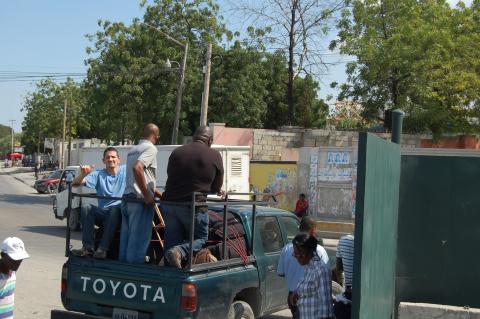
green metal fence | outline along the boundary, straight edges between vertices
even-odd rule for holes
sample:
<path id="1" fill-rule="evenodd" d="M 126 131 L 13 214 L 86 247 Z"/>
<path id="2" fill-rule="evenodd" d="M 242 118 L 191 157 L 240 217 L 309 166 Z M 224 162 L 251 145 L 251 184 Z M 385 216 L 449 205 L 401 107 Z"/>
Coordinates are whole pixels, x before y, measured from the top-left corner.
<path id="1" fill-rule="evenodd" d="M 476 157 L 403 155 L 402 162 L 398 232 L 398 248 L 396 272 L 396 305 L 401 301 L 435 303 L 480 308 L 478 289 L 480 285 L 480 272 L 478 268 L 480 257 L 478 250 L 480 246 L 480 158 Z"/>
<path id="2" fill-rule="evenodd" d="M 397 227 L 400 169 L 400 146 L 367 133 L 360 133 L 359 145 L 356 213 L 353 297 L 352 318 L 371 319 L 391 319 L 394 312 L 394 288 L 397 236 Z"/>

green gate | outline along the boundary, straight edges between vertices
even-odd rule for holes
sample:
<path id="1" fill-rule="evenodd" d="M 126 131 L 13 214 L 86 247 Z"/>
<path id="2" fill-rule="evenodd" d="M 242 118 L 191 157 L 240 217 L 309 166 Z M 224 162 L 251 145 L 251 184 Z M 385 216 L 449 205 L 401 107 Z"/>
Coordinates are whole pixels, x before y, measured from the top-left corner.
<path id="1" fill-rule="evenodd" d="M 360 133 L 358 157 L 358 169 L 356 211 L 354 272 L 352 318 L 357 319 L 391 319 L 394 312 L 395 273 L 399 188 L 401 155 L 399 145 L 367 133 Z"/>
<path id="2" fill-rule="evenodd" d="M 478 251 L 480 244 L 480 158 L 478 154 L 472 153 L 469 158 L 467 154 L 456 156 L 444 156 L 402 155 L 402 164 L 398 233 L 398 247 L 396 281 L 396 294 L 397 304 L 403 301 L 465 306 L 480 308 L 478 289 L 480 282 L 480 272 L 477 267 L 480 263 L 480 255 Z"/>

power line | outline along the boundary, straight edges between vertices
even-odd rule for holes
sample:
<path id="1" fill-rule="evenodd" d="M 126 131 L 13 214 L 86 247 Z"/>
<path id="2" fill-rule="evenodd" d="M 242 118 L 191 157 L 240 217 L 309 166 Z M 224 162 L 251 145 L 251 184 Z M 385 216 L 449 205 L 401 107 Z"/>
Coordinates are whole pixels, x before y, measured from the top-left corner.
<path id="1" fill-rule="evenodd" d="M 81 72 L 47 72 L 29 71 L 7 70 L 0 70 L 0 83 L 11 82 L 25 82 L 40 81 L 46 79 L 50 79 L 56 81 L 60 81 L 69 78 L 79 79 L 83 78 L 88 74 Z"/>

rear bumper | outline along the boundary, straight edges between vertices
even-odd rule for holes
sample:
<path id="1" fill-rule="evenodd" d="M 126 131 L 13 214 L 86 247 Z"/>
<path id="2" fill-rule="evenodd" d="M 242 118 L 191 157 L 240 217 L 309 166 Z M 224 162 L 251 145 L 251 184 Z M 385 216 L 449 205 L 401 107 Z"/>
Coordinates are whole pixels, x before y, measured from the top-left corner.
<path id="1" fill-rule="evenodd" d="M 109 319 L 106 317 L 102 317 L 98 316 L 88 315 L 80 313 L 67 311 L 61 310 L 52 310 L 51 313 L 51 319 Z"/>

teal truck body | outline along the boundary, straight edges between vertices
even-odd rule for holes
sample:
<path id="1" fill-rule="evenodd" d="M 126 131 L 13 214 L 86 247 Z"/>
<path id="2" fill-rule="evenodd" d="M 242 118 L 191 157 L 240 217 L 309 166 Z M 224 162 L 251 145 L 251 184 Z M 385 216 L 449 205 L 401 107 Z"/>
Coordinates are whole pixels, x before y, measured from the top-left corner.
<path id="1" fill-rule="evenodd" d="M 256 206 L 256 213 L 252 214 L 252 206 L 229 206 L 228 211 L 243 224 L 249 256 L 247 260 L 236 258 L 196 265 L 188 269 L 177 269 L 170 267 L 147 264 L 128 264 L 113 260 L 98 260 L 69 255 L 62 272 L 62 302 L 66 310 L 53 310 L 51 319 L 74 318 L 154 319 L 203 318 L 250 318 L 263 316 L 287 308 L 287 291 L 284 279 L 278 276 L 276 271 L 281 249 L 287 242 L 291 241 L 298 231 L 299 220 L 291 212 L 269 207 Z M 252 242 L 252 218 L 255 214 L 255 235 Z M 211 206 L 211 210 L 223 212 L 223 206 Z M 267 223 L 270 230 L 265 231 Z"/>

